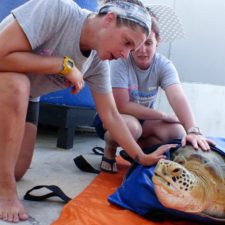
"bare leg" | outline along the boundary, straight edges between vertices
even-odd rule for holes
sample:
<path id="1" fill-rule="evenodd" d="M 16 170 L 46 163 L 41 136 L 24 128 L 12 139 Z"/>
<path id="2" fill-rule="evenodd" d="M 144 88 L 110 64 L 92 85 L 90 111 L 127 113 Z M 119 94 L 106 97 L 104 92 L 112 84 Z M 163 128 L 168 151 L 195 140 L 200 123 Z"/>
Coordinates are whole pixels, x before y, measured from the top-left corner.
<path id="1" fill-rule="evenodd" d="M 111 160 L 115 159 L 117 147 L 119 146 L 117 144 L 111 135 L 107 130 L 104 137 L 105 142 L 104 157 Z M 140 137 L 142 132 L 142 128 L 138 120 L 132 116 L 128 115 L 122 115 L 122 116 L 126 123 L 131 133 L 136 140 Z M 116 172 L 118 171 L 116 164 L 117 163 L 113 163 L 113 165 L 111 165 L 107 162 L 102 161 L 101 166 L 101 168 L 107 171 L 111 171 Z"/>
<path id="2" fill-rule="evenodd" d="M 24 208 L 18 199 L 16 187 L 15 172 L 16 163 L 19 155 L 23 137 L 24 136 L 25 120 L 30 89 L 30 85 L 29 81 L 27 77 L 21 74 L 11 73 L 0 73 L 0 116 L 1 120 L 0 129 L 0 194 L 0 219 L 10 222 L 17 222 L 21 220 L 26 220 L 28 216 Z"/>
<path id="3" fill-rule="evenodd" d="M 161 121 L 146 120 L 143 124 L 142 126 L 143 132 L 141 137 L 138 141 L 138 143 L 142 149 L 143 148 L 148 147 L 155 144 L 160 144 L 161 142 L 165 142 L 170 141 L 174 139 L 179 138 L 181 139 L 185 134 L 185 130 L 184 129 L 180 124 L 174 123 L 168 123 Z"/>
<path id="4" fill-rule="evenodd" d="M 18 157 L 17 162 L 15 169 L 15 176 L 16 180 L 20 180 L 26 172 L 28 169 L 31 163 L 34 150 L 35 142 L 36 141 L 37 127 L 35 124 L 30 123 L 26 123 L 25 129 L 24 136 L 22 143 L 21 149 Z"/>

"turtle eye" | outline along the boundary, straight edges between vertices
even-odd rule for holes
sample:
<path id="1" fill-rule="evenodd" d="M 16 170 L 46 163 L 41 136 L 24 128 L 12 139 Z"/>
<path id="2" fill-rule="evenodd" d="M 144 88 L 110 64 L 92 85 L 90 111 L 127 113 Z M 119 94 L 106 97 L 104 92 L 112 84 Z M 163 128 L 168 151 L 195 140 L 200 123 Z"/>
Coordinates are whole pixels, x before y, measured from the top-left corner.
<path id="1" fill-rule="evenodd" d="M 171 172 L 176 173 L 180 172 L 180 168 L 177 168 L 175 169 Z"/>

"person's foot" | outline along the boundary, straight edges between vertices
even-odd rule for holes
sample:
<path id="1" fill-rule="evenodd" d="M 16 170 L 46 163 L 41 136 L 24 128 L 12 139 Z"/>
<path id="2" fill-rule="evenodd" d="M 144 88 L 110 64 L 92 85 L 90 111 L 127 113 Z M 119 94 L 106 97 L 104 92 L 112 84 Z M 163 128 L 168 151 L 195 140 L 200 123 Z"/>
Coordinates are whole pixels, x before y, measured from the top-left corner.
<path id="1" fill-rule="evenodd" d="M 112 173 L 117 173 L 118 171 L 116 161 L 115 159 L 111 159 L 107 158 L 104 156 L 103 155 L 102 160 L 100 165 L 100 169 L 105 172 Z"/>
<path id="2" fill-rule="evenodd" d="M 12 222 L 14 223 L 28 219 L 28 216 L 23 206 L 20 202 L 17 197 L 5 196 L 4 197 L 0 197 L 0 219 L 8 222 Z"/>
<path id="3" fill-rule="evenodd" d="M 116 155 L 117 144 L 112 141 L 112 140 L 105 136 L 106 141 L 106 145 L 104 150 L 104 154 L 102 158 L 101 164 L 100 165 L 100 169 L 105 172 L 112 173 L 117 173 L 118 171 L 116 161 L 115 159 Z"/>
<path id="4" fill-rule="evenodd" d="M 6 176 L 1 176 L 5 178 L 4 179 L 1 183 L 0 181 L 0 220 L 1 220 L 14 223 L 28 219 L 28 215 L 25 210 L 23 206 L 19 200 L 17 194 L 16 188 L 16 184 L 14 180 L 12 179 L 6 179 Z"/>

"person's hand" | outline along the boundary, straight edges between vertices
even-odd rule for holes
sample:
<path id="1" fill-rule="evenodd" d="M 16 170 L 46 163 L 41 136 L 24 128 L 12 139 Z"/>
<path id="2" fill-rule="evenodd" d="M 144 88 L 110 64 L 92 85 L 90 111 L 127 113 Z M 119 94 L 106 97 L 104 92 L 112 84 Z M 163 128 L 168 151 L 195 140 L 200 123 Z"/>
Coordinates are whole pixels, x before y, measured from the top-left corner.
<path id="1" fill-rule="evenodd" d="M 140 160 L 140 164 L 145 165 L 143 166 L 148 166 L 152 165 L 156 163 L 161 159 L 165 159 L 167 157 L 163 154 L 165 154 L 165 152 L 172 148 L 174 148 L 178 146 L 175 144 L 165 144 L 167 145 L 163 145 L 158 148 L 153 152 L 149 154 L 144 156 L 144 158 L 141 162 Z"/>
<path id="2" fill-rule="evenodd" d="M 84 82 L 82 73 L 75 67 L 74 66 L 70 74 L 65 75 L 65 77 L 68 81 L 67 83 L 67 87 L 73 86 L 72 87 L 71 93 L 76 94 L 80 92 L 84 86 L 85 84 L 85 82 Z"/>
<path id="3" fill-rule="evenodd" d="M 171 123 L 180 123 L 177 117 L 175 117 L 177 116 L 173 114 L 169 114 L 163 113 L 163 115 L 162 119 L 164 122 Z"/>
<path id="4" fill-rule="evenodd" d="M 210 148 L 209 144 L 214 145 L 215 145 L 215 142 L 212 141 L 206 138 L 202 135 L 193 133 L 192 133 L 185 135 L 182 139 L 182 147 L 185 147 L 187 143 L 187 142 L 191 143 L 194 148 L 194 149 L 198 150 L 200 148 L 204 151 L 209 151 L 210 149 Z"/>

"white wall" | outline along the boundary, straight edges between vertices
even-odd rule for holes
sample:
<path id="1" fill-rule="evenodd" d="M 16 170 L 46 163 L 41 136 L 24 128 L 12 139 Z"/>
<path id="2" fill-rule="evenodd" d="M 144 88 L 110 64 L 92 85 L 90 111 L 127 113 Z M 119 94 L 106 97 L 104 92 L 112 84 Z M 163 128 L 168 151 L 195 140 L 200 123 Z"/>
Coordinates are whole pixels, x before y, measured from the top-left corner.
<path id="1" fill-rule="evenodd" d="M 196 119 L 197 124 L 201 129 L 204 134 L 208 136 L 221 137 L 225 137 L 225 86 L 221 86 L 208 84 L 192 83 L 183 83 L 183 87 L 186 94 L 192 106 L 193 111 Z M 173 113 L 173 111 L 169 105 L 167 100 L 163 91 L 161 91 L 158 97 L 157 109 L 163 112 Z"/>
<path id="2" fill-rule="evenodd" d="M 141 0 L 145 4 L 165 4 L 171 6 L 179 17 L 184 26 L 186 34 L 186 39 L 178 40 L 171 44 L 164 44 L 158 49 L 171 59 L 175 64 L 179 72 L 182 81 L 187 82 L 194 82 L 207 83 L 221 85 L 225 85 L 225 41 L 225 27 L 223 24 L 225 20 L 225 0 Z"/>
<path id="3" fill-rule="evenodd" d="M 196 119 L 198 125 L 205 134 L 211 136 L 220 136 L 225 137 L 225 40 L 225 26 L 223 25 L 225 20 L 225 0 L 142 0 L 146 4 L 165 4 L 171 6 L 179 17 L 184 25 L 186 34 L 186 38 L 182 40 L 178 40 L 172 43 L 165 43 L 160 46 L 158 50 L 172 60 L 177 68 L 186 94 L 192 106 Z M 164 94 L 160 94 L 158 102 L 158 109 L 167 112 L 171 112 L 171 108 L 169 106 Z"/>

